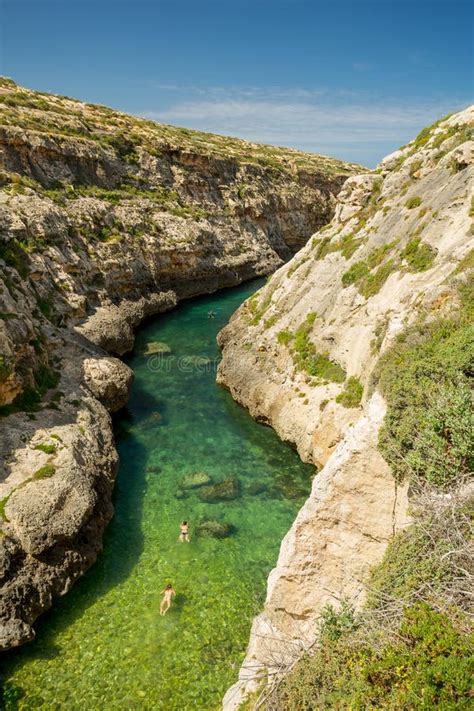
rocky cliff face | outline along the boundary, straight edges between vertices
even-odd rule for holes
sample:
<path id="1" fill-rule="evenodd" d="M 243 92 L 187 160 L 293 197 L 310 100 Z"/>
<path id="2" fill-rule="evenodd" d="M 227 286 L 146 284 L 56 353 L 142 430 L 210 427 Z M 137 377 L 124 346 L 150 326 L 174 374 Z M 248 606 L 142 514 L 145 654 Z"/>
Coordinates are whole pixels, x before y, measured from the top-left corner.
<path id="1" fill-rule="evenodd" d="M 348 179 L 338 197 L 335 217 L 329 226 L 318 232 L 287 265 L 278 270 L 267 285 L 242 306 L 219 336 L 224 355 L 217 378 L 258 419 L 271 425 L 283 439 L 295 445 L 304 461 L 314 462 L 318 469 L 309 498 L 283 542 L 277 565 L 270 575 L 265 609 L 254 622 L 247 654 L 238 683 L 228 691 L 223 707 L 233 709 L 268 677 L 286 667 L 315 642 L 317 631 L 316 621 L 325 605 L 348 597 L 357 608 L 364 602 L 364 582 L 372 566 L 380 560 L 392 534 L 407 523 L 407 487 L 397 487 L 390 470 L 377 449 L 378 433 L 385 414 L 385 401 L 372 385 L 372 375 L 379 357 L 394 341 L 395 337 L 423 312 L 435 315 L 447 314 L 455 299 L 455 282 L 463 277 L 463 266 L 472 254 L 472 217 L 474 144 L 473 137 L 474 107 L 425 129 L 415 140 L 383 161 L 375 172 Z"/>
<path id="2" fill-rule="evenodd" d="M 117 357 L 133 346 L 133 330 L 144 317 L 172 308 L 179 299 L 237 283 L 254 276 L 272 272 L 296 251 L 319 225 L 326 223 L 334 212 L 335 195 L 355 167 L 335 160 L 156 124 L 101 107 L 21 89 L 8 79 L 0 80 L 0 550 L 0 648 L 8 648 L 32 638 L 34 619 L 96 559 L 104 528 L 112 513 L 110 498 L 117 462 L 108 411 L 116 411 L 126 402 L 133 374 Z"/>

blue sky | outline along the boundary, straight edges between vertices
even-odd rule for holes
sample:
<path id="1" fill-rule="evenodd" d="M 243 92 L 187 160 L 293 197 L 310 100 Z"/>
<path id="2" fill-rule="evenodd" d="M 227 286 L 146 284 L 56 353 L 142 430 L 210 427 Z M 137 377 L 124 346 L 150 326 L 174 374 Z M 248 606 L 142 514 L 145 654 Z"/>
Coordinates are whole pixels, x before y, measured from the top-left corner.
<path id="1" fill-rule="evenodd" d="M 364 0 L 326 2 L 303 0 L 173 0 L 0 0 L 0 72 L 29 87 L 100 103 L 163 122 L 323 153 L 373 166 L 385 155 L 412 138 L 420 129 L 445 113 L 461 108 L 473 101 L 473 2 L 458 0 Z"/>

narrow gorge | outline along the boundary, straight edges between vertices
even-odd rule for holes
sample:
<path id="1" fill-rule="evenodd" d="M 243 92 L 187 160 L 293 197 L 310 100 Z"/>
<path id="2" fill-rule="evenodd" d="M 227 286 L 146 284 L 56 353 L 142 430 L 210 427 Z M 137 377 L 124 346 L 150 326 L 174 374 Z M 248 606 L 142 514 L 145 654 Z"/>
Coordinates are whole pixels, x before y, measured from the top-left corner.
<path id="1" fill-rule="evenodd" d="M 438 121 L 372 171 L 331 158 L 158 124 L 66 97 L 37 93 L 0 79 L 0 643 L 13 695 L 18 692 L 19 708 L 87 705 L 91 708 L 216 708 L 227 687 L 223 708 L 300 708 L 290 687 L 303 688 L 296 674 L 324 649 L 321 621 L 350 609 L 351 635 L 371 599 L 381 564 L 385 581 L 393 579 L 392 544 L 417 529 L 421 481 L 439 487 L 438 500 L 462 500 L 462 514 L 473 504 L 466 473 L 471 473 L 473 340 L 472 327 L 474 107 Z M 179 584 L 174 612 L 160 621 L 155 597 L 167 580 Z M 176 543 L 179 518 L 191 518 L 192 546 Z M 394 630 L 414 600 L 408 595 L 393 615 Z M 465 609 L 461 581 L 449 604 Z M 432 424 L 440 411 L 454 413 L 443 427 Z M 437 614 L 445 613 L 437 592 L 429 598 Z M 314 708 L 332 707 L 322 692 Z M 141 669 L 128 677 L 131 660 Z M 151 662 L 167 649 L 170 658 Z"/>
<path id="2" fill-rule="evenodd" d="M 22 89 L 4 78 L 0 86 L 0 140 L 2 169 L 0 199 L 1 316 L 0 407 L 2 434 L 0 445 L 2 534 L 1 546 L 0 647 L 5 649 L 33 639 L 33 621 L 91 565 L 101 548 L 102 532 L 112 515 L 111 496 L 117 464 L 109 414 L 126 404 L 132 380 L 131 370 L 116 357 L 132 349 L 134 329 L 144 318 L 173 308 L 179 300 L 271 273 L 333 215 L 336 192 L 357 167 L 328 158 L 160 125 L 97 106 Z"/>

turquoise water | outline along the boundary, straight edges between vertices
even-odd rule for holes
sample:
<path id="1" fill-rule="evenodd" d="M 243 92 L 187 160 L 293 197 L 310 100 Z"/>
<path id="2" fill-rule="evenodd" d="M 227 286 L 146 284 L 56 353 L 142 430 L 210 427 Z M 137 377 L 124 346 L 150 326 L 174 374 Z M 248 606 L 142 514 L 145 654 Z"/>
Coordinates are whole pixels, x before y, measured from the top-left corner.
<path id="1" fill-rule="evenodd" d="M 158 317 L 139 331 L 134 355 L 128 361 L 136 375 L 129 406 L 114 425 L 121 462 L 115 494 L 115 516 L 106 532 L 104 551 L 95 566 L 38 622 L 35 642 L 7 655 L 2 675 L 19 698 L 10 708 L 29 709 L 217 709 L 227 687 L 236 680 L 247 642 L 252 618 L 263 603 L 268 572 L 275 563 L 281 541 L 309 490 L 313 468 L 301 463 L 296 453 L 280 441 L 272 430 L 254 422 L 215 381 L 216 335 L 239 304 L 259 286 L 256 282 L 185 302 L 169 314 Z M 182 498 L 181 478 L 195 471 L 205 472 L 216 481 L 236 476 L 241 491 L 234 501 L 202 502 L 197 487 Z M 195 529 L 206 518 L 232 525 L 231 536 L 218 540 L 198 535 Z M 169 581 L 177 592 L 171 610 L 163 617 L 159 616 L 160 592 Z M 180 520 L 189 520 L 191 543 L 178 542 Z M 144 355 L 145 350 L 170 350 L 166 354 Z M 216 319 L 206 317 L 209 310 L 216 311 Z"/>

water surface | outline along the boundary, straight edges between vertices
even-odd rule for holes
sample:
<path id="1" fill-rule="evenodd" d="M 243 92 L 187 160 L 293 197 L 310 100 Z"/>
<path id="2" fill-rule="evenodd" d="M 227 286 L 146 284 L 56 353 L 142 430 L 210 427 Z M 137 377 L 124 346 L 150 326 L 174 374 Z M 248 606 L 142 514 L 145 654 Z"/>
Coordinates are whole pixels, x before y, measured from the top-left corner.
<path id="1" fill-rule="evenodd" d="M 155 319 L 139 331 L 135 352 L 127 361 L 136 373 L 130 403 L 115 425 L 121 463 L 115 493 L 115 516 L 106 533 L 104 551 L 95 566 L 38 622 L 35 642 L 7 655 L 2 674 L 10 686 L 10 709 L 105 709 L 217 709 L 227 687 L 236 680 L 248 638 L 252 618 L 263 602 L 268 572 L 275 563 L 281 541 L 310 488 L 312 468 L 301 463 L 296 453 L 278 439 L 272 430 L 254 422 L 215 381 L 216 335 L 239 304 L 259 286 L 256 282 L 185 302 L 169 313 Z M 206 471 L 214 480 L 237 476 L 241 495 L 233 501 L 210 503 L 200 501 L 198 488 L 179 499 L 181 478 L 193 471 Z M 222 541 L 196 536 L 196 525 L 207 518 L 232 524 L 233 534 Z M 172 609 L 164 618 L 159 615 L 160 590 L 170 581 L 177 593 Z M 191 543 L 178 542 L 180 520 L 190 521 Z M 169 354 L 144 355 L 156 343 L 166 344 Z M 213 320 L 207 317 L 211 309 L 217 314 Z"/>

